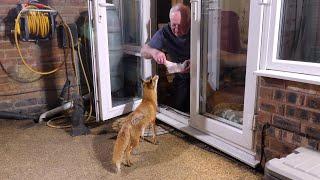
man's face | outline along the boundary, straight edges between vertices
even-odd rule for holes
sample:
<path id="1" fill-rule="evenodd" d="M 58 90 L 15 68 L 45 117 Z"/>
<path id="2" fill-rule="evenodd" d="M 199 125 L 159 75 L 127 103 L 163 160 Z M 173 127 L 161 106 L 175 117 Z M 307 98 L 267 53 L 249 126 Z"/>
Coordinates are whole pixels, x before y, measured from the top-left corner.
<path id="1" fill-rule="evenodd" d="M 179 37 L 184 35 L 188 33 L 189 29 L 189 22 L 187 22 L 186 18 L 182 18 L 181 15 L 182 14 L 178 11 L 171 13 L 170 18 L 170 26 L 172 31 L 175 36 Z"/>

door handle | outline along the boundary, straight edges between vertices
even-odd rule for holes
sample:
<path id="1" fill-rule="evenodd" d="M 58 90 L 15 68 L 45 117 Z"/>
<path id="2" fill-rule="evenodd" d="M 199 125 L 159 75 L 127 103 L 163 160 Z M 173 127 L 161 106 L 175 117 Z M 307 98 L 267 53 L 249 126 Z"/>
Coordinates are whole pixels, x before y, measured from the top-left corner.
<path id="1" fill-rule="evenodd" d="M 192 14 L 194 21 L 197 21 L 198 17 L 198 0 L 190 0 L 190 4 L 192 5 L 193 9 L 194 9 Z"/>
<path id="2" fill-rule="evenodd" d="M 208 12 L 209 11 L 221 10 L 221 8 L 207 8 Z"/>
<path id="3" fill-rule="evenodd" d="M 267 6 L 265 5 L 270 5 L 270 0 L 258 0 L 261 1 L 257 4 L 262 5 Z"/>
<path id="4" fill-rule="evenodd" d="M 219 1 L 217 0 L 209 0 L 208 3 L 208 4 L 217 3 Z"/>
<path id="5" fill-rule="evenodd" d="M 113 4 L 109 3 L 99 3 L 99 6 L 102 7 L 115 6 Z"/>
<path id="6" fill-rule="evenodd" d="M 209 7 L 206 8 L 206 10 L 210 11 L 221 10 L 221 8 L 219 6 L 219 1 L 217 0 L 210 0 L 207 2 Z"/>

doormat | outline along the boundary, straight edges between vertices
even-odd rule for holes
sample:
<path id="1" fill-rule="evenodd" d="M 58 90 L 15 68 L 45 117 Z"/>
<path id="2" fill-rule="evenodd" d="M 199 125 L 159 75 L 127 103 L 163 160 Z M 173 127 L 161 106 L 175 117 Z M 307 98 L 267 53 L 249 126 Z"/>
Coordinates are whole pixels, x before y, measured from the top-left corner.
<path id="1" fill-rule="evenodd" d="M 156 135 L 159 135 L 166 134 L 174 130 L 174 129 L 164 124 L 158 122 L 156 125 Z M 112 129 L 117 132 L 119 131 L 125 119 L 125 117 L 121 118 L 119 118 L 112 122 Z M 152 126 L 150 126 L 146 127 L 143 137 L 149 137 L 153 135 L 153 131 L 151 127 Z"/>

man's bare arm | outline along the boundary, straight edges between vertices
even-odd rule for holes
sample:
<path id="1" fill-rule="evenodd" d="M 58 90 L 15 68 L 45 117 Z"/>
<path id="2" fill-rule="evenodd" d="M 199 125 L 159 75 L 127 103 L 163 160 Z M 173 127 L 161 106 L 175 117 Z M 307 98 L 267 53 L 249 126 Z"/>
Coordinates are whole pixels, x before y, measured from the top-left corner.
<path id="1" fill-rule="evenodd" d="M 153 58 L 156 62 L 160 64 L 164 64 L 166 61 L 167 60 L 165 54 L 161 51 L 157 49 L 153 48 L 146 44 L 147 45 L 144 45 L 141 49 L 141 53 L 142 57 L 149 59 Z"/>

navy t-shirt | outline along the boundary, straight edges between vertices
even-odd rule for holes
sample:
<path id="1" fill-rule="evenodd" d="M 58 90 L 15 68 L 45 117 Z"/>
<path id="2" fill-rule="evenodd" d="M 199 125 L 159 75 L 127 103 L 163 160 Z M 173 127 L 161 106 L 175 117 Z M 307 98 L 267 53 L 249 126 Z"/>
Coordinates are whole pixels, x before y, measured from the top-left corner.
<path id="1" fill-rule="evenodd" d="M 173 62 L 180 63 L 185 61 L 186 60 L 190 59 L 190 32 L 187 34 L 180 37 L 176 37 L 173 33 L 169 25 L 167 24 L 156 32 L 154 36 L 153 36 L 148 44 L 150 47 L 166 52 L 164 53 L 168 53 L 171 58 Z"/>

